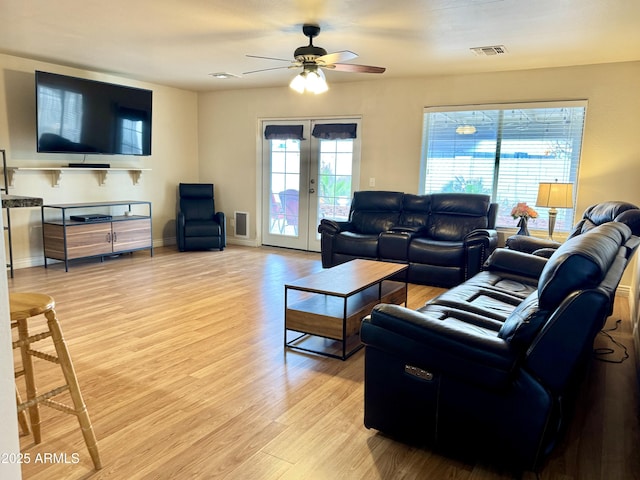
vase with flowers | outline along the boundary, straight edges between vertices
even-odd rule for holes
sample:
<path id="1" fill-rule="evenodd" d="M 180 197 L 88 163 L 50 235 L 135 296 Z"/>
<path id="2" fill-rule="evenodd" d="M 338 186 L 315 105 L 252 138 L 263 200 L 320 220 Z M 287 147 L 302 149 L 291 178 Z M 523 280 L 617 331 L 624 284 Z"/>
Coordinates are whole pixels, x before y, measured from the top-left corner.
<path id="1" fill-rule="evenodd" d="M 528 225 L 528 221 L 530 218 L 534 219 L 538 217 L 538 214 L 532 207 L 528 206 L 526 202 L 520 202 L 515 206 L 514 206 L 511 212 L 511 216 L 515 219 L 518 219 L 518 223 L 517 225 L 519 228 L 517 235 L 524 235 L 529 236 Z"/>

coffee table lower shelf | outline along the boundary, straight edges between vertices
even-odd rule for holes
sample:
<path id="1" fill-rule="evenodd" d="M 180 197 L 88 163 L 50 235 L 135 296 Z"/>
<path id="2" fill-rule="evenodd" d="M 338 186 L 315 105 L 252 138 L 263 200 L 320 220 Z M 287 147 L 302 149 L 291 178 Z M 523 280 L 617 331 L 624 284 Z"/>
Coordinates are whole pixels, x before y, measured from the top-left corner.
<path id="1" fill-rule="evenodd" d="M 291 286 L 285 286 L 285 347 L 345 360 L 364 346 L 360 341 L 360 325 L 363 318 L 371 313 L 374 306 L 380 303 L 406 304 L 407 294 L 407 284 L 403 282 L 385 280 L 352 295 L 344 296 L 327 293 L 300 291 Z"/>

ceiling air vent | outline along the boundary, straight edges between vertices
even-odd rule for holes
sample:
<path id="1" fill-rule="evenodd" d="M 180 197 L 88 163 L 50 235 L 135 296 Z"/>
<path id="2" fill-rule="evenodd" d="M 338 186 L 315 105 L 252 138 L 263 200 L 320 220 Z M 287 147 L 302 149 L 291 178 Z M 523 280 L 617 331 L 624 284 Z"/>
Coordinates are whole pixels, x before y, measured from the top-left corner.
<path id="1" fill-rule="evenodd" d="M 470 50 L 477 56 L 491 56 L 505 54 L 507 53 L 507 48 L 503 45 L 498 45 L 494 46 L 488 46 L 471 48 Z"/>

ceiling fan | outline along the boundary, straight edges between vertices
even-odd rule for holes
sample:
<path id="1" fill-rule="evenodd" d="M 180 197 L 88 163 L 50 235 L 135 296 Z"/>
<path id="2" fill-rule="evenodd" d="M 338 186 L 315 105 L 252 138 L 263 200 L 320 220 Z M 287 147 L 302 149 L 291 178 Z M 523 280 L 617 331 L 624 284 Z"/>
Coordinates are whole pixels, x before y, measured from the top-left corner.
<path id="1" fill-rule="evenodd" d="M 355 59 L 359 56 L 353 52 L 346 50 L 332 53 L 328 53 L 324 48 L 313 45 L 313 39 L 320 34 L 320 26 L 316 24 L 304 24 L 302 28 L 303 34 L 309 38 L 309 45 L 298 47 L 294 52 L 294 60 L 288 60 L 277 58 L 252 55 L 247 55 L 248 57 L 288 62 L 289 66 L 274 67 L 251 71 L 242 73 L 249 74 L 278 69 L 302 67 L 302 72 L 293 79 L 290 85 L 293 89 L 301 93 L 306 90 L 315 93 L 322 93 L 328 89 L 322 69 L 329 69 L 337 71 L 363 73 L 373 73 L 380 74 L 386 71 L 384 67 L 350 64 L 344 62 Z"/>

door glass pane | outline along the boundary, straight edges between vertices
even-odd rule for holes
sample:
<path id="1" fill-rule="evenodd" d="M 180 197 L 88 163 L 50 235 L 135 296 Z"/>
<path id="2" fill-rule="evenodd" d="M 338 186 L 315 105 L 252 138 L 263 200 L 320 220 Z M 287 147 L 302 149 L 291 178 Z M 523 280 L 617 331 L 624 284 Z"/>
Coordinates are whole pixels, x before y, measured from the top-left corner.
<path id="1" fill-rule="evenodd" d="M 320 142 L 320 151 L 318 181 L 318 220 L 325 218 L 340 221 L 348 220 L 352 190 L 353 140 L 322 140 Z"/>
<path id="2" fill-rule="evenodd" d="M 271 140 L 271 180 L 269 230 L 271 234 L 290 236 L 298 236 L 298 223 L 300 176 L 300 140 Z"/>

